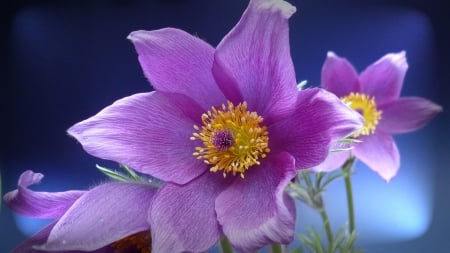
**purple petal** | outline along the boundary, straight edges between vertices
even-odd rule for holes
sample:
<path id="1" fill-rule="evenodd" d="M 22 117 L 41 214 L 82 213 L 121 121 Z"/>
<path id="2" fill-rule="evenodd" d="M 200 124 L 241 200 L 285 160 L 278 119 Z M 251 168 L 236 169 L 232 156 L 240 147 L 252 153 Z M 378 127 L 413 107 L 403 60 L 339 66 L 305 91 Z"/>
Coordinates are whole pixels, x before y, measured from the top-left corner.
<path id="1" fill-rule="evenodd" d="M 394 140 L 391 135 L 378 131 L 376 133 L 369 136 L 363 139 L 362 138 L 362 142 L 357 144 L 353 150 L 356 157 L 364 163 L 371 169 L 379 174 L 385 181 L 389 182 L 396 174 L 399 168 L 400 164 L 400 157 L 399 152 Z"/>
<path id="2" fill-rule="evenodd" d="M 377 104 L 383 104 L 397 99 L 400 95 L 404 79 L 408 66 L 406 59 L 405 52 L 402 51 L 398 53 L 391 53 L 384 56 L 376 62 L 366 68 L 361 74 L 359 78 L 362 92 L 375 97 Z"/>
<path id="3" fill-rule="evenodd" d="M 15 248 L 13 249 L 11 253 L 42 253 L 45 252 L 34 248 L 34 246 L 40 245 L 46 242 L 47 239 L 50 232 L 54 226 L 56 222 L 55 222 L 48 225 L 31 237 L 27 239 Z M 90 251 L 88 252 L 95 253 L 105 253 L 112 252 L 110 247 L 104 247 L 94 251 Z M 62 251 L 57 251 L 55 252 L 62 253 L 82 253 L 79 251 L 64 250 Z"/>
<path id="4" fill-rule="evenodd" d="M 12 191 L 5 194 L 4 199 L 5 204 L 15 212 L 26 216 L 38 218 L 58 218 L 79 198 L 86 192 L 84 191 L 75 191 L 75 190 L 63 192 L 39 192 L 33 191 L 27 188 L 31 185 L 40 183 L 40 182 L 44 175 L 40 173 L 35 173 L 30 170 L 28 170 L 22 173 L 18 181 L 18 189 Z"/>
<path id="5" fill-rule="evenodd" d="M 63 215 L 53 228 L 48 237 L 46 244 L 39 246 L 39 249 L 52 251 L 59 250 L 78 250 L 89 251 L 98 249 L 110 244 L 132 234 L 150 229 L 147 220 L 147 216 L 148 210 L 156 189 L 148 184 L 136 183 L 113 182 L 103 184 L 96 187 L 89 191 L 74 203 L 72 207 Z"/>
<path id="6" fill-rule="evenodd" d="M 382 112 L 381 119 L 377 127 L 384 132 L 391 133 L 403 133 L 416 130 L 422 127 L 426 124 L 442 110 L 442 107 L 426 99 L 415 97 L 403 97 L 392 102 L 381 106 L 379 108 Z"/>
<path id="7" fill-rule="evenodd" d="M 363 120 L 360 114 L 353 110 L 345 104 L 333 94 L 322 89 L 314 88 L 300 91 L 294 113 L 288 118 L 282 121 L 277 122 L 268 128 L 269 136 L 269 148 L 273 151 L 277 151 L 281 150 L 289 152 L 296 160 L 296 167 L 302 169 L 314 167 L 324 161 L 328 154 L 331 144 L 345 137 L 357 129 L 363 127 Z"/>
<path id="8" fill-rule="evenodd" d="M 207 169 L 204 163 L 196 159 L 192 154 L 196 145 L 190 138 L 194 131 L 193 124 L 200 124 L 201 115 L 203 111 L 198 105 L 189 98 L 180 94 L 156 92 L 133 95 L 117 101 L 112 105 L 104 109 L 96 115 L 71 127 L 68 132 L 80 142 L 86 151 L 92 155 L 124 164 L 140 172 L 149 174 L 165 181 L 170 181 L 183 184 L 198 176 Z"/>
<path id="9" fill-rule="evenodd" d="M 246 173 L 244 179 L 235 180 L 231 186 L 225 190 L 217 197 L 216 204 L 217 219 L 222 226 L 224 234 L 226 235 L 232 245 L 240 252 L 252 252 L 266 245 L 274 243 L 280 243 L 287 244 L 292 241 L 295 229 L 295 206 L 293 200 L 287 196 L 284 192 L 285 187 L 295 175 L 294 159 L 288 153 L 271 154 L 259 167 L 250 168 Z"/>
<path id="10" fill-rule="evenodd" d="M 159 30 L 151 31 L 136 31 L 131 33 L 128 37 L 134 44 L 139 56 L 139 60 L 144 73 L 156 90 L 167 92 L 180 93 L 192 98 L 207 111 L 213 105 L 221 105 L 226 99 L 216 84 L 211 71 L 213 63 L 214 48 L 202 40 L 187 33 L 181 30 L 169 28 Z"/>
<path id="11" fill-rule="evenodd" d="M 217 221 L 214 206 L 214 202 L 218 194 L 226 187 L 230 184 L 231 177 L 224 179 L 221 173 L 216 173 L 206 172 L 205 174 L 183 186 L 169 183 L 165 184 L 158 192 L 155 197 L 150 209 L 150 221 L 152 236 L 152 252 L 204 252 L 213 246 L 219 239 L 222 234 L 221 229 Z"/>
<path id="12" fill-rule="evenodd" d="M 54 226 L 56 222 L 53 222 L 45 227 L 41 230 L 31 237 L 27 239 L 15 248 L 11 253 L 38 253 L 42 252 L 42 251 L 34 249 L 33 246 L 38 245 L 45 243 L 51 230 Z"/>
<path id="13" fill-rule="evenodd" d="M 322 67 L 321 78 L 322 87 L 340 97 L 346 96 L 352 92 L 359 92 L 360 89 L 359 85 L 358 74 L 353 66 L 347 59 L 339 57 L 333 52 L 328 52 L 327 57 Z"/>
<path id="14" fill-rule="evenodd" d="M 337 169 L 341 168 L 342 166 L 349 157 L 350 153 L 349 151 L 340 151 L 336 152 L 329 152 L 329 153 L 325 160 L 320 164 L 310 169 L 313 171 L 316 172 L 330 172 Z"/>
<path id="15" fill-rule="evenodd" d="M 296 11 L 295 7 L 284 1 L 254 0 L 249 5 L 239 22 L 221 42 L 217 47 L 213 69 L 213 73 L 219 86 L 229 100 L 236 104 L 243 100 L 247 101 L 250 111 L 256 111 L 262 116 L 283 113 L 295 100 L 297 88 L 294 69 L 290 54 L 288 30 L 288 18 Z"/>

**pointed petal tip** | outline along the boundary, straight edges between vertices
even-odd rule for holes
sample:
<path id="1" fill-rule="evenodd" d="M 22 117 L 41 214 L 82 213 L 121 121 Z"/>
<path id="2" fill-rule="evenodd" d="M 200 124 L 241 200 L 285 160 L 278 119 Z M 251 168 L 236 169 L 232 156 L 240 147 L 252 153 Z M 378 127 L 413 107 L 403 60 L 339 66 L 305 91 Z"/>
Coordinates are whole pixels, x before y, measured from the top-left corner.
<path id="1" fill-rule="evenodd" d="M 74 137 L 75 131 L 74 132 L 74 128 L 76 125 L 77 124 L 73 125 L 66 130 L 66 132 L 69 136 Z"/>
<path id="2" fill-rule="evenodd" d="M 79 143 L 81 143 L 80 141 L 82 130 L 80 129 L 81 125 L 84 121 L 79 121 L 81 122 L 76 123 L 66 130 L 66 132 L 68 135 L 70 137 L 74 139 Z"/>
<path id="3" fill-rule="evenodd" d="M 327 54 L 327 58 L 333 58 L 338 57 L 336 53 L 333 51 L 328 51 Z"/>
<path id="4" fill-rule="evenodd" d="M 143 37 L 141 36 L 144 31 L 142 30 L 138 30 L 131 32 L 127 37 L 127 39 L 134 43 L 135 42 L 141 39 Z"/>
<path id="5" fill-rule="evenodd" d="M 397 146 L 391 134 L 386 133 L 378 131 L 373 134 L 363 139 L 363 141 L 354 147 L 353 152 L 357 159 L 363 163 L 370 169 L 378 174 L 384 181 L 388 182 L 395 177 L 399 170 L 401 162 L 400 159 L 400 154 Z"/>
<path id="6" fill-rule="evenodd" d="M 387 184 L 391 182 L 392 179 L 396 176 L 400 166 L 398 163 L 396 166 L 391 168 L 388 170 L 384 170 L 371 168 L 372 170 L 376 172 L 381 179 Z"/>
<path id="7" fill-rule="evenodd" d="M 397 173 L 397 171 L 394 172 L 396 173 L 387 174 L 383 174 L 378 172 L 378 174 L 383 180 L 383 182 L 384 180 L 386 184 L 390 183 L 393 178 L 394 178 Z"/>
<path id="8" fill-rule="evenodd" d="M 394 133 L 404 133 L 411 132 L 423 127 L 427 124 L 443 110 L 443 107 L 427 99 L 419 97 L 401 97 L 401 98 L 379 109 L 383 111 L 382 119 L 377 127 L 379 129 L 385 132 L 393 134 Z"/>
<path id="9" fill-rule="evenodd" d="M 398 67 L 399 68 L 408 68 L 408 65 L 406 55 L 406 51 L 404 50 L 401 51 L 396 53 L 390 53 L 385 55 L 382 59 L 385 58 L 389 59 L 393 64 L 393 65 Z"/>
<path id="10" fill-rule="evenodd" d="M 151 34 L 158 31 L 168 29 L 172 29 L 170 28 L 161 28 L 163 29 L 158 29 L 150 31 L 144 30 L 136 30 L 131 32 L 127 37 L 127 39 L 134 43 L 140 41 L 142 41 L 147 40 L 152 38 L 152 36 Z"/>
<path id="11" fill-rule="evenodd" d="M 433 103 L 431 107 L 432 111 L 436 112 L 434 113 L 439 113 L 444 111 L 443 107 L 441 105 Z"/>
<path id="12" fill-rule="evenodd" d="M 429 115 L 429 119 L 427 120 L 430 120 L 436 116 L 444 110 L 442 106 L 431 101 L 429 101 L 428 110 Z"/>
<path id="13" fill-rule="evenodd" d="M 180 32 L 187 33 L 177 28 L 170 27 L 166 27 L 164 28 L 152 30 L 136 30 L 131 32 L 127 37 L 127 39 L 133 42 L 140 41 L 148 40 L 150 41 L 154 39 L 160 39 L 161 33 L 178 33 Z"/>
<path id="14" fill-rule="evenodd" d="M 296 11 L 296 7 L 292 5 L 288 2 L 281 0 L 254 0 L 253 2 L 258 5 L 259 8 L 264 9 L 269 9 L 273 11 L 278 10 L 276 11 L 280 11 L 281 14 L 284 18 L 289 19 Z"/>

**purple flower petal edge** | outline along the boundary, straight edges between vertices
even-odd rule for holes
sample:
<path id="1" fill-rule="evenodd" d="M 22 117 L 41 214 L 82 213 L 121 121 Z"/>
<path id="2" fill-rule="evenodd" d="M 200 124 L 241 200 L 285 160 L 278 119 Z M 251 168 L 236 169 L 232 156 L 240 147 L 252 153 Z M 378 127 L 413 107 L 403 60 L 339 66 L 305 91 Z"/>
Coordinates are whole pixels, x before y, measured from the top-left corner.
<path id="1" fill-rule="evenodd" d="M 214 48 L 199 38 L 193 36 L 182 30 L 171 28 L 165 28 L 160 30 L 148 31 L 134 31 L 128 37 L 133 43 L 139 56 L 139 61 L 144 73 L 156 90 L 171 93 L 179 93 L 190 97 L 201 105 L 204 110 L 209 110 L 211 105 L 221 105 L 226 99 L 215 83 L 211 70 L 213 64 L 214 52 Z"/>
<path id="2" fill-rule="evenodd" d="M 325 160 L 332 144 L 345 137 L 363 126 L 363 120 L 361 115 L 346 105 L 333 94 L 323 89 L 315 88 L 302 90 L 298 95 L 296 110 L 290 117 L 274 124 L 268 128 L 270 134 L 271 142 L 270 148 L 275 152 L 280 151 L 288 151 L 296 160 L 296 168 L 306 169 L 313 167 Z"/>
<path id="3" fill-rule="evenodd" d="M 104 109 L 96 115 L 73 126 L 67 132 L 77 139 L 88 153 L 103 159 L 112 160 L 128 166 L 137 171 L 151 175 L 162 180 L 183 184 L 202 174 L 207 168 L 203 162 L 195 159 L 192 154 L 197 143 L 189 139 L 194 131 L 193 125 L 199 124 L 203 111 L 200 106 L 188 97 L 181 94 L 159 92 L 155 92 L 136 94 L 119 100 Z"/>
<path id="4" fill-rule="evenodd" d="M 442 111 L 442 107 L 426 99 L 417 97 L 402 97 L 390 103 L 382 105 L 378 108 L 382 111 L 382 119 L 377 127 L 381 130 L 388 133 L 404 133 L 413 131 L 419 129 L 425 125 L 440 112 Z"/>
<path id="5" fill-rule="evenodd" d="M 248 171 L 244 180 L 237 178 L 230 187 L 223 191 L 216 199 L 216 206 L 217 218 L 223 229 L 223 231 L 233 246 L 240 252 L 252 252 L 268 244 L 275 243 L 282 243 L 287 244 L 293 240 L 295 228 L 295 206 L 293 200 L 285 194 L 284 190 L 286 186 L 295 175 L 295 162 L 292 156 L 285 152 L 283 153 L 275 154 L 267 158 L 262 165 L 253 167 Z"/>
<path id="6" fill-rule="evenodd" d="M 360 74 L 359 79 L 362 93 L 375 97 L 375 102 L 379 105 L 392 101 L 399 98 L 408 66 L 406 59 L 406 51 L 402 51 L 398 53 L 391 53 L 387 54 L 374 63 L 369 66 Z"/>
<path id="7" fill-rule="evenodd" d="M 368 166 L 374 171 L 378 173 L 387 183 L 397 174 L 400 166 L 400 157 L 398 149 L 396 144 L 392 136 L 386 133 L 379 131 L 373 134 L 362 139 L 362 142 L 355 145 L 353 151 L 356 157 Z"/>
<path id="8" fill-rule="evenodd" d="M 229 100 L 236 104 L 243 100 L 247 102 L 250 111 L 257 111 L 267 122 L 272 121 L 277 117 L 283 117 L 290 105 L 296 101 L 296 83 L 294 67 L 290 56 L 288 19 L 297 9 L 286 1 L 261 0 L 252 0 L 245 11 L 237 25 L 225 36 L 216 49 L 213 67 L 213 74 L 218 85 Z M 257 97 L 254 92 L 258 91 Z"/>
<path id="9" fill-rule="evenodd" d="M 153 252 L 204 252 L 213 246 L 218 240 L 222 234 L 222 232 L 216 217 L 214 206 L 214 202 L 217 196 L 225 187 L 229 185 L 231 177 L 224 179 L 221 173 L 216 173 L 206 172 L 202 176 L 182 186 L 169 183 L 165 184 L 156 195 L 150 209 L 149 220 L 152 228 Z"/>
<path id="10" fill-rule="evenodd" d="M 149 230 L 149 225 L 147 222 L 147 212 L 153 197 L 157 189 L 147 184 L 141 183 L 112 182 L 100 185 L 90 190 L 76 201 L 57 222 L 51 231 L 45 244 L 34 248 L 46 251 L 62 251 L 73 250 L 90 251 L 99 249 L 108 245 L 125 237 L 141 231 Z"/>
<path id="11" fill-rule="evenodd" d="M 352 64 L 346 59 L 338 56 L 333 52 L 327 52 L 327 57 L 322 67 L 321 75 L 321 79 L 322 87 L 329 91 L 333 93 L 340 98 L 346 96 L 352 92 L 357 92 L 360 90 L 359 79 L 358 74 Z"/>
<path id="12" fill-rule="evenodd" d="M 4 203 L 15 212 L 27 216 L 37 218 L 58 218 L 65 213 L 66 210 L 79 198 L 87 191 L 76 191 L 74 190 L 62 192 L 38 192 L 28 189 L 29 186 L 40 183 L 44 175 L 40 173 L 36 173 L 30 170 L 28 170 L 22 173 L 18 181 L 18 189 L 9 192 L 4 195 Z"/>

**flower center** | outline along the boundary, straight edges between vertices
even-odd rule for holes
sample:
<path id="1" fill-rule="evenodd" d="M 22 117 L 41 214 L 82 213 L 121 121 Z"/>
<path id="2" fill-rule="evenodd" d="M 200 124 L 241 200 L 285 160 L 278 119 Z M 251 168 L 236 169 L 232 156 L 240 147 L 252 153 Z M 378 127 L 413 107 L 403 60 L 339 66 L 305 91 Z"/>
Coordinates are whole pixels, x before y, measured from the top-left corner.
<path id="1" fill-rule="evenodd" d="M 350 106 L 353 109 L 359 112 L 363 117 L 365 121 L 364 126 L 353 134 L 353 137 L 357 137 L 361 135 L 366 135 L 373 134 L 379 121 L 381 118 L 382 111 L 377 110 L 375 99 L 364 94 L 359 93 L 355 93 L 351 92 L 348 96 L 341 98 L 343 102 Z"/>
<path id="2" fill-rule="evenodd" d="M 151 253 L 151 238 L 150 231 L 144 231 L 131 235 L 111 244 L 111 247 L 115 249 L 113 253 L 125 253 L 129 252 L 144 253 Z"/>
<path id="3" fill-rule="evenodd" d="M 234 175 L 238 174 L 244 179 L 244 172 L 254 165 L 260 165 L 259 158 L 265 158 L 270 151 L 268 147 L 268 133 L 266 127 L 260 125 L 264 119 L 256 113 L 247 111 L 247 106 L 246 102 L 240 103 L 235 107 L 231 102 L 227 102 L 227 106 L 223 104 L 221 107 L 212 107 L 211 111 L 206 112 L 202 116 L 202 127 L 194 126 L 195 131 L 190 140 L 201 140 L 203 145 L 195 148 L 194 156 L 198 159 L 203 159 L 206 164 L 211 165 L 210 172 L 222 171 L 225 178 L 228 172 Z"/>

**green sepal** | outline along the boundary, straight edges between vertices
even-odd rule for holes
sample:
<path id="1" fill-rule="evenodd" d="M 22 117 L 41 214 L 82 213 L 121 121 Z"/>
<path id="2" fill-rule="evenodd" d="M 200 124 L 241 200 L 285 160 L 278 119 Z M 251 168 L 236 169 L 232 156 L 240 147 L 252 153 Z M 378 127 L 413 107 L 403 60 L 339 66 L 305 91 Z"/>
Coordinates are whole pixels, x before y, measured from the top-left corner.
<path id="1" fill-rule="evenodd" d="M 117 171 L 108 169 L 108 168 L 103 167 L 97 164 L 96 167 L 98 169 L 104 174 L 110 178 L 114 180 L 125 182 L 131 181 L 130 180 L 130 178 Z"/>

